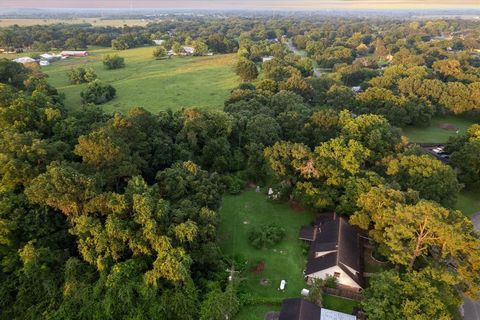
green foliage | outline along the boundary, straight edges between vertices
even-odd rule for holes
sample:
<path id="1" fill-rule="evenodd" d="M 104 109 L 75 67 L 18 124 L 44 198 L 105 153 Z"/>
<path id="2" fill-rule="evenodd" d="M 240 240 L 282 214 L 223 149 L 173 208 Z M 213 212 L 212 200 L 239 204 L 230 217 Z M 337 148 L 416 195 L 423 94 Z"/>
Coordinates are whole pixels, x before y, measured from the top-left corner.
<path id="1" fill-rule="evenodd" d="M 233 318 L 238 311 L 239 311 L 240 303 L 236 293 L 235 285 L 232 281 L 226 287 L 225 291 L 222 291 L 218 284 L 214 284 L 212 289 L 207 294 L 205 299 L 201 305 L 200 312 L 200 320 L 221 320 Z"/>
<path id="2" fill-rule="evenodd" d="M 95 72 L 92 68 L 77 67 L 70 69 L 67 73 L 68 77 L 71 84 L 74 84 L 89 83 L 93 81 L 97 78 L 97 76 Z"/>
<path id="3" fill-rule="evenodd" d="M 415 156 L 417 155 L 403 155 L 388 162 L 386 173 L 390 176 L 405 189 L 413 189 L 419 191 L 420 197 L 436 201 L 450 207 L 455 201 L 460 189 L 460 185 L 457 180 L 454 170 L 449 166 L 442 163 L 442 162 L 427 155 Z"/>
<path id="4" fill-rule="evenodd" d="M 256 248 L 259 249 L 265 248 L 269 248 L 280 242 L 284 238 L 285 234 L 285 229 L 274 223 L 261 226 L 255 228 L 250 231 L 249 238 L 250 243 Z"/>
<path id="5" fill-rule="evenodd" d="M 97 105 L 105 103 L 113 99 L 116 94 L 116 90 L 112 86 L 108 84 L 104 85 L 99 80 L 95 80 L 89 83 L 84 91 L 81 92 L 82 104 L 92 103 Z"/>
<path id="6" fill-rule="evenodd" d="M 162 46 L 156 46 L 153 52 L 153 56 L 157 59 L 161 59 L 167 56 L 167 50 Z"/>
<path id="7" fill-rule="evenodd" d="M 256 66 L 255 63 L 250 60 L 246 59 L 240 59 L 237 64 L 236 68 L 236 72 L 239 77 L 243 80 L 241 81 L 247 82 L 251 81 L 257 78 L 258 76 L 258 71 Z"/>
<path id="8" fill-rule="evenodd" d="M 437 275 L 426 272 L 415 272 L 402 274 L 392 270 L 383 272 L 372 278 L 370 286 L 365 290 L 364 295 L 365 299 L 362 302 L 362 307 L 369 319 L 385 319 L 389 318 L 400 319 L 452 319 L 452 316 L 448 310 L 450 306 L 457 308 L 460 301 L 455 295 L 453 288 L 441 283 L 436 278 Z"/>
<path id="9" fill-rule="evenodd" d="M 315 279 L 309 289 L 309 293 L 307 299 L 309 301 L 320 307 L 322 307 L 323 290 L 324 282 L 322 279 Z"/>
<path id="10" fill-rule="evenodd" d="M 123 68 L 125 67 L 125 59 L 115 54 L 116 55 L 105 55 L 103 58 L 103 63 L 104 67 L 108 70 L 111 70 Z"/>

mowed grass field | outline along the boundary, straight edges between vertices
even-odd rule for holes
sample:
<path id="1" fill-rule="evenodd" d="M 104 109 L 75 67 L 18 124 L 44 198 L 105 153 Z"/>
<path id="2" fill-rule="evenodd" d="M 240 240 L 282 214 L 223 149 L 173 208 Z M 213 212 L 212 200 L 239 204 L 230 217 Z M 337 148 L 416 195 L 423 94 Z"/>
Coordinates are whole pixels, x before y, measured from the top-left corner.
<path id="1" fill-rule="evenodd" d="M 174 57 L 170 59 L 156 60 L 152 55 L 154 47 L 145 47 L 119 51 L 114 51 L 108 48 L 97 48 L 89 51 L 89 57 L 74 57 L 55 62 L 41 69 L 48 74 L 50 83 L 66 96 L 65 102 L 66 108 L 77 109 L 81 107 L 80 93 L 86 85 L 71 85 L 68 80 L 67 71 L 74 67 L 81 66 L 93 68 L 102 82 L 112 84 L 117 91 L 117 96 L 111 101 L 102 105 L 106 112 L 126 112 L 134 107 L 142 107 L 154 113 L 167 109 L 177 110 L 183 107 L 199 107 L 213 109 L 221 109 L 231 90 L 240 83 L 234 71 L 237 56 L 233 54 L 198 57 Z M 114 70 L 105 70 L 102 61 L 104 55 L 116 53 L 125 58 L 126 68 Z"/>
<path id="2" fill-rule="evenodd" d="M 459 116 L 448 115 L 448 116 L 437 117 L 433 118 L 429 127 L 422 128 L 410 127 L 403 129 L 403 134 L 408 137 L 410 142 L 419 143 L 446 143 L 450 137 L 457 135 L 456 130 L 448 130 L 440 127 L 443 125 L 450 124 L 455 126 L 459 129 L 458 134 L 465 134 L 467 130 L 472 124 L 476 123 L 475 119 L 471 119 Z"/>
<path id="3" fill-rule="evenodd" d="M 259 193 L 251 190 L 236 196 L 226 195 L 223 199 L 222 207 L 220 211 L 221 223 L 219 231 L 220 246 L 224 254 L 232 256 L 240 255 L 248 261 L 249 269 L 240 275 L 244 279 L 242 286 L 255 297 L 284 299 L 299 296 L 301 289 L 307 287 L 303 277 L 303 272 L 306 262 L 306 257 L 303 253 L 301 240 L 297 239 L 300 226 L 313 222 L 313 214 L 307 211 L 301 212 L 295 212 L 285 203 L 273 202 L 267 199 L 264 191 Z M 263 226 L 271 223 L 275 223 L 285 228 L 286 233 L 284 239 L 278 244 L 271 248 L 257 249 L 252 246 L 248 239 L 249 232 L 254 228 Z M 264 270 L 258 273 L 251 270 L 260 262 L 264 263 Z M 282 291 L 278 290 L 281 280 L 287 280 L 286 290 Z M 265 285 L 259 282 L 263 279 L 268 280 L 269 284 Z"/>

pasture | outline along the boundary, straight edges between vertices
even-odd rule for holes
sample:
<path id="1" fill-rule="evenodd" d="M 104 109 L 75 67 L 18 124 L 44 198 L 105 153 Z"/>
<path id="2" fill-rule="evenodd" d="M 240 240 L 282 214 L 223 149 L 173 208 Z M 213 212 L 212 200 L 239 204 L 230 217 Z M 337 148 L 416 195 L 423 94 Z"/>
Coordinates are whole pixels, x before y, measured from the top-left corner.
<path id="1" fill-rule="evenodd" d="M 199 107 L 211 109 L 221 109 L 232 88 L 238 85 L 238 79 L 233 70 L 236 60 L 236 54 L 207 56 L 203 57 L 173 57 L 169 59 L 157 60 L 152 56 L 153 47 L 145 47 L 119 51 L 114 51 L 109 48 L 96 48 L 89 51 L 90 55 L 86 57 L 73 57 L 53 63 L 41 69 L 49 75 L 49 82 L 65 95 L 65 104 L 67 108 L 76 109 L 81 107 L 80 93 L 86 85 L 73 85 L 68 82 L 67 71 L 74 67 L 81 66 L 93 68 L 102 82 L 111 84 L 117 91 L 117 96 L 111 101 L 102 105 L 103 109 L 108 112 L 125 112 L 134 107 L 142 107 L 154 113 L 167 109 L 177 110 L 183 107 Z M 115 53 L 125 58 L 126 67 L 121 69 L 109 70 L 104 69 L 102 61 L 104 55 Z"/>

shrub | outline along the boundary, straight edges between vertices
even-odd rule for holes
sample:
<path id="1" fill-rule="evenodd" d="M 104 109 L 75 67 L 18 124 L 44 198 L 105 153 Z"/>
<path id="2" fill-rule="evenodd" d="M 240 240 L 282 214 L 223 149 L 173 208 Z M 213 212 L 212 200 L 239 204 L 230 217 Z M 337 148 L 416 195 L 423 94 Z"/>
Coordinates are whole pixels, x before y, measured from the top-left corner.
<path id="1" fill-rule="evenodd" d="M 276 244 L 280 242 L 283 238 L 285 234 L 285 229 L 281 227 L 276 224 L 272 223 L 258 227 L 250 231 L 249 238 L 250 242 L 254 247 L 259 249 L 262 248 L 271 247 Z"/>
<path id="2" fill-rule="evenodd" d="M 157 59 L 161 59 L 167 56 L 167 51 L 164 46 L 159 46 L 155 48 L 153 52 L 153 56 Z"/>
<path id="3" fill-rule="evenodd" d="M 225 184 L 227 190 L 230 194 L 235 195 L 239 194 L 242 190 L 245 184 L 245 181 L 237 175 L 232 174 L 224 176 L 223 180 Z"/>
<path id="4" fill-rule="evenodd" d="M 85 103 L 101 104 L 109 101 L 113 99 L 116 94 L 116 90 L 110 85 L 103 85 L 100 81 L 96 80 L 87 85 L 87 88 L 81 92 L 82 103 L 87 104 Z"/>
<path id="5" fill-rule="evenodd" d="M 67 75 L 71 84 L 74 84 L 89 83 L 93 81 L 97 78 L 97 76 L 95 72 L 92 68 L 76 67 L 78 68 L 73 68 L 68 71 Z"/>
<path id="6" fill-rule="evenodd" d="M 324 286 L 330 288 L 336 288 L 337 286 L 337 278 L 333 276 L 327 276 L 324 281 Z"/>
<path id="7" fill-rule="evenodd" d="M 103 60 L 103 63 L 106 69 L 111 70 L 115 69 L 124 68 L 125 66 L 124 58 L 119 56 L 116 54 L 114 55 L 106 55 Z"/>

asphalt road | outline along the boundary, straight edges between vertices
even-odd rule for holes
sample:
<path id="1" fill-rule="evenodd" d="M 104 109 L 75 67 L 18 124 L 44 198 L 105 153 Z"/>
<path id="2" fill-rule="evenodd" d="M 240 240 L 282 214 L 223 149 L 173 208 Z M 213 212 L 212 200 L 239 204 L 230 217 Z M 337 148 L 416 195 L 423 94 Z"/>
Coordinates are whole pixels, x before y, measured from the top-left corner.
<path id="1" fill-rule="evenodd" d="M 462 305 L 464 318 L 466 320 L 480 320 L 480 301 L 473 301 L 465 297 L 463 307 Z M 471 216 L 471 219 L 474 225 L 475 229 L 479 232 L 480 232 L 480 212 L 477 213 Z"/>

